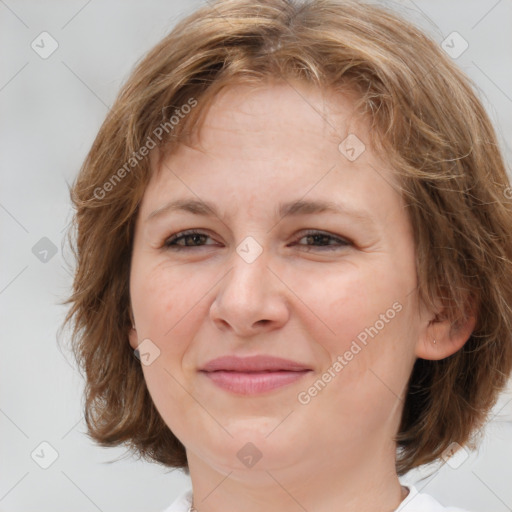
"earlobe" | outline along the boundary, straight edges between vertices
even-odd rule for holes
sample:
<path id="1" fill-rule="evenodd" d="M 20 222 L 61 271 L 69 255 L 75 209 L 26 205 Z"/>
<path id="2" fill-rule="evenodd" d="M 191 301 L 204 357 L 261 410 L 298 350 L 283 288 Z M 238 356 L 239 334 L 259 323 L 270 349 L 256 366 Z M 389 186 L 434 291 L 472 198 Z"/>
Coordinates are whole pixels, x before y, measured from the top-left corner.
<path id="1" fill-rule="evenodd" d="M 128 334 L 130 346 L 135 350 L 139 344 L 138 339 L 135 323 L 133 312 L 130 306 L 129 312 L 129 316 L 130 322 L 132 326 Z"/>
<path id="2" fill-rule="evenodd" d="M 457 328 L 447 319 L 440 321 L 431 320 L 424 332 L 418 340 L 416 351 L 416 357 L 431 360 L 439 360 L 450 356 L 463 347 L 473 332 L 476 322 L 476 317 L 472 314 L 459 324 Z"/>
<path id="3" fill-rule="evenodd" d="M 133 326 L 130 330 L 128 335 L 129 339 L 129 343 L 132 349 L 135 350 L 138 346 L 139 345 L 137 332 L 135 328 Z"/>

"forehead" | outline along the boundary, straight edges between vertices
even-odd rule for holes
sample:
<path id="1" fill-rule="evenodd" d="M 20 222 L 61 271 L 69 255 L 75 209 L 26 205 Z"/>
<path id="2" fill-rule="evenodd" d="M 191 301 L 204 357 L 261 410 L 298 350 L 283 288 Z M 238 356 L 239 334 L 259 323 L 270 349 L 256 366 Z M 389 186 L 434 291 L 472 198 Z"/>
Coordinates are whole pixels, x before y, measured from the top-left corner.
<path id="1" fill-rule="evenodd" d="M 174 198 L 195 195 L 202 199 L 214 198 L 223 199 L 238 196 L 247 198 L 257 195 L 262 199 L 296 199 L 301 195 L 328 194 L 331 201 L 342 197 L 332 191 L 352 193 L 354 199 L 368 201 L 371 195 L 382 194 L 383 185 L 398 190 L 393 174 L 386 163 L 377 158 L 369 146 L 368 121 L 356 112 L 355 105 L 359 98 L 353 93 L 342 94 L 308 84 L 296 83 L 274 83 L 256 86 L 248 85 L 235 85 L 225 88 L 214 98 L 203 119 L 200 130 L 195 132 L 187 144 L 178 144 L 158 162 L 154 161 L 154 173 L 145 194 L 153 205 Z M 354 160 L 348 151 L 352 145 L 357 154 Z M 281 197 L 286 190 L 290 198 Z M 361 190 L 366 187 L 366 198 Z"/>
<path id="2" fill-rule="evenodd" d="M 339 143 L 344 131 L 351 129 L 359 132 L 362 138 L 368 132 L 367 120 L 357 115 L 354 107 L 358 98 L 355 93 L 348 91 L 342 94 L 304 82 L 293 81 L 283 82 L 272 81 L 258 85 L 240 84 L 227 87 L 220 91 L 209 105 L 200 129 L 194 131 L 191 140 L 193 148 L 207 147 L 210 151 L 214 150 L 218 137 L 226 137 L 242 139 L 251 134 L 260 145 L 271 144 L 277 133 L 285 140 L 284 134 L 289 133 L 290 144 L 295 143 L 301 136 L 308 140 L 315 139 L 315 144 L 322 141 L 327 144 Z M 302 146 L 296 146 L 295 151 L 301 151 Z M 305 149 L 311 150 L 311 143 Z"/>

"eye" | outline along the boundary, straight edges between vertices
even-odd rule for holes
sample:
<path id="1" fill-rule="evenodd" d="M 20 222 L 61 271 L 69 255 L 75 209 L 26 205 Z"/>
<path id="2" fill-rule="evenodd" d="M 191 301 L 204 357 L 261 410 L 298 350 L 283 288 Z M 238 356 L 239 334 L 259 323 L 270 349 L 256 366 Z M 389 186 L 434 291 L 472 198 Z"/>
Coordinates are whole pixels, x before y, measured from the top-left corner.
<path id="1" fill-rule="evenodd" d="M 329 250 L 333 250 L 352 245 L 349 241 L 343 239 L 325 232 L 314 230 L 308 230 L 303 233 L 301 237 L 297 239 L 299 241 L 303 239 L 308 239 L 313 243 L 319 243 L 319 245 L 313 245 L 307 246 L 310 251 L 311 247 L 319 249 L 321 251 Z M 333 244 L 329 242 L 335 242 Z"/>
<path id="2" fill-rule="evenodd" d="M 352 245 L 351 242 L 325 232 L 314 230 L 308 230 L 299 238 L 295 242 L 306 239 L 314 245 L 306 245 L 310 251 L 312 247 L 322 251 L 335 249 Z M 174 234 L 165 241 L 164 246 L 173 250 L 182 250 L 188 248 L 200 247 L 204 245 L 215 245 L 200 243 L 211 237 L 207 234 L 197 230 L 187 230 Z"/>
<path id="3" fill-rule="evenodd" d="M 165 247 L 175 250 L 181 250 L 187 247 L 201 247 L 200 241 L 205 239 L 203 237 L 210 238 L 208 235 L 200 231 L 194 230 L 188 230 L 186 231 L 180 232 L 173 235 L 166 240 L 164 244 Z M 187 240 L 192 242 L 187 244 Z M 182 241 L 185 243 L 178 243 Z"/>

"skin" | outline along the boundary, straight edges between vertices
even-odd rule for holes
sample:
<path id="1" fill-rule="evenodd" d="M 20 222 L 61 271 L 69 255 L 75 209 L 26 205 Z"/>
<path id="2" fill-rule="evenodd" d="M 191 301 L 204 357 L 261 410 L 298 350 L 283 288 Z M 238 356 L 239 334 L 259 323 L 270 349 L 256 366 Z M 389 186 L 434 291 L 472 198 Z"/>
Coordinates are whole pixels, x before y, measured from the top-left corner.
<path id="1" fill-rule="evenodd" d="M 218 94 L 193 145 L 181 145 L 160 162 L 152 155 L 154 173 L 144 194 L 136 224 L 130 279 L 132 311 L 136 327 L 129 339 L 132 349 L 148 338 L 161 352 L 143 371 L 150 395 L 165 422 L 186 448 L 196 509 L 202 512 L 238 511 L 301 512 L 393 511 L 406 496 L 395 471 L 395 445 L 392 439 L 398 428 L 408 379 L 416 358 L 440 359 L 451 355 L 467 341 L 475 322 L 471 321 L 453 334 L 447 321 L 441 321 L 418 301 L 412 228 L 391 168 L 368 147 L 353 163 L 337 147 L 351 132 L 364 142 L 369 140 L 367 123 L 353 116 L 353 98 L 299 83 L 269 82 L 261 86 L 233 85 Z M 269 354 L 306 363 L 313 371 L 292 384 L 260 395 L 238 396 L 217 387 L 197 371 L 209 360 L 228 353 L 243 356 Z M 324 388 L 306 404 L 298 402 L 298 393 L 308 390 L 366 328 L 372 326 L 397 302 L 402 308 L 381 328 Z M 368 226 L 350 217 L 328 212 L 279 218 L 275 213 L 278 203 L 296 199 L 326 199 L 366 211 L 374 226 Z M 146 222 L 148 215 L 169 201 L 186 197 L 214 201 L 221 217 L 169 211 Z M 185 248 L 179 251 L 164 247 L 170 236 L 188 229 L 198 229 L 208 236 L 180 241 Z M 249 264 L 235 250 L 247 236 L 255 238 L 263 252 Z M 249 441 L 261 452 L 261 460 L 247 468 L 236 454 Z M 335 236 L 327 242 L 306 237 L 303 233 L 308 228 Z M 347 240 L 349 245 L 336 245 L 336 238 Z"/>

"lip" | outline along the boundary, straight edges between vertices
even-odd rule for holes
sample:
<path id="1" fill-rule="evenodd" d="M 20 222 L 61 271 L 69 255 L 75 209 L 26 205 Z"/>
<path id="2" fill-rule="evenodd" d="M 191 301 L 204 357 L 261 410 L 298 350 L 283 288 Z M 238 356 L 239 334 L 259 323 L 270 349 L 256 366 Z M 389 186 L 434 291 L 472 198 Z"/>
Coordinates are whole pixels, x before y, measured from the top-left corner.
<path id="1" fill-rule="evenodd" d="M 296 361 L 264 355 L 241 358 L 234 356 L 225 356 L 214 359 L 207 363 L 200 371 L 216 385 L 227 391 L 243 395 L 263 393 L 277 389 L 297 381 L 312 370 L 312 369 Z"/>
<path id="2" fill-rule="evenodd" d="M 211 372 L 220 370 L 225 371 L 245 372 L 284 371 L 295 371 L 312 370 L 308 366 L 292 360 L 266 355 L 257 355 L 248 357 L 224 356 L 214 359 L 205 364 L 201 371 Z"/>

